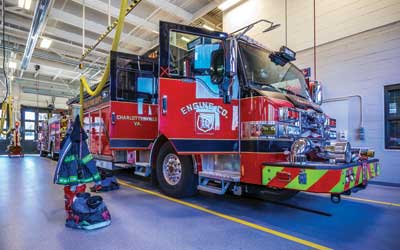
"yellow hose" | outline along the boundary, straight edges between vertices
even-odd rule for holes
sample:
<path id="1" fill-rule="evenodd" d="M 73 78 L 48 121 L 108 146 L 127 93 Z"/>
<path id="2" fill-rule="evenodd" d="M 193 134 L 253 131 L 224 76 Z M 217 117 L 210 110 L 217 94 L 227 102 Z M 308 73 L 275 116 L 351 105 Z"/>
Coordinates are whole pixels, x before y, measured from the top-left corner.
<path id="1" fill-rule="evenodd" d="M 9 134 L 10 133 L 13 126 L 12 116 L 13 114 L 12 103 L 11 96 L 9 96 L 8 100 L 4 101 L 2 105 L 2 112 L 0 120 L 0 134 L 5 135 Z M 7 110 L 8 108 L 9 120 L 8 118 L 9 122 L 8 130 L 4 132 L 3 130 L 4 126 L 4 123 L 6 119 Z"/>
<path id="2" fill-rule="evenodd" d="M 95 96 L 99 94 L 103 88 L 109 77 L 110 71 L 110 58 L 108 57 L 106 66 L 105 71 L 102 77 L 100 82 L 96 88 L 95 90 L 92 90 L 87 81 L 85 77 L 83 76 L 80 77 L 80 106 L 81 104 L 80 112 L 80 116 L 81 124 L 83 124 L 83 108 L 84 94 L 84 90 L 91 96 Z M 121 33 L 123 29 L 125 16 L 128 4 L 128 0 L 121 0 L 120 11 L 119 13 L 118 24 L 114 38 L 112 43 L 112 47 L 111 50 L 113 51 L 117 51 L 120 40 Z"/>

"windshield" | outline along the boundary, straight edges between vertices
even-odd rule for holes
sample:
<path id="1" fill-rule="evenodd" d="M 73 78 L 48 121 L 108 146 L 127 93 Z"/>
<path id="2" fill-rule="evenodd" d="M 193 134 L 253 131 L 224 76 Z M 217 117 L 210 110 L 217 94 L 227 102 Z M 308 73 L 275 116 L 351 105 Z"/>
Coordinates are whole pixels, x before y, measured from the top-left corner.
<path id="1" fill-rule="evenodd" d="M 305 79 L 301 71 L 292 64 L 288 63 L 282 67 L 272 62 L 269 57 L 270 52 L 241 43 L 239 46 L 243 62 L 244 69 L 247 79 L 253 87 L 262 90 L 281 92 L 281 93 L 295 95 L 310 100 L 309 94 L 307 90 Z"/>

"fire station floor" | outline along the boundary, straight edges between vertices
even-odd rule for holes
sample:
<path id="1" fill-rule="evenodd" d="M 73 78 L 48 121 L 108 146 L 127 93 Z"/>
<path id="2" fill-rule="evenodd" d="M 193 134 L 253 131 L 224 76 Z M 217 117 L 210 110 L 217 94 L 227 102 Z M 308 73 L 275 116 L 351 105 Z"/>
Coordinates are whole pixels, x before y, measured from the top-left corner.
<path id="1" fill-rule="evenodd" d="M 228 195 L 223 197 L 202 193 L 193 198 L 184 199 L 184 204 L 158 196 L 158 191 L 148 182 L 132 176 L 129 171 L 123 171 L 117 175 L 127 183 L 119 190 L 102 194 L 112 216 L 112 223 L 109 227 L 94 231 L 83 231 L 66 228 L 64 224 L 64 206 L 62 187 L 52 184 L 53 173 L 56 163 L 49 159 L 32 156 L 12 159 L 0 156 L 0 250 L 70 250 L 164 249 L 205 249 L 209 250 L 236 249 L 350 249 L 400 249 L 400 188 L 371 185 L 367 189 L 354 195 L 357 199 L 344 198 L 340 204 L 333 204 L 328 197 L 301 193 L 285 203 L 332 214 L 331 216 L 323 215 L 291 207 L 248 198 L 240 198 Z M 137 185 L 147 190 L 137 190 Z M 388 203 L 376 203 L 381 200 Z"/>

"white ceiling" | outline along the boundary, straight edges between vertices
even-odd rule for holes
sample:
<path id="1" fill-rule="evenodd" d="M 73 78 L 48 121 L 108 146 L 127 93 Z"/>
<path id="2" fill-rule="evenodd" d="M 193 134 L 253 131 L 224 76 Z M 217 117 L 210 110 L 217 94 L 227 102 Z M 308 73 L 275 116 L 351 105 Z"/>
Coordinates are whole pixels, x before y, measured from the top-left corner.
<path id="1" fill-rule="evenodd" d="M 104 32 L 109 22 L 109 0 L 53 0 L 53 5 L 49 13 L 48 18 L 41 37 L 47 37 L 53 40 L 50 48 L 46 50 L 39 49 L 40 39 L 39 39 L 27 71 L 20 71 L 20 64 L 31 24 L 37 0 L 33 0 L 30 10 L 21 9 L 17 6 L 18 0 L 5 0 L 6 13 L 5 28 L 7 52 L 6 59 L 17 62 L 17 70 L 9 70 L 9 75 L 14 77 L 13 84 L 17 84 L 26 93 L 37 91 L 37 79 L 39 79 L 39 91 L 42 95 L 63 96 L 75 96 L 79 91 L 79 77 L 81 73 L 77 66 L 82 52 L 82 24 L 83 2 L 85 2 L 85 46 L 92 46 L 100 34 Z M 138 5 L 126 18 L 119 51 L 137 54 L 142 54 L 158 44 L 158 24 L 160 20 L 200 26 L 205 23 L 219 30 L 222 29 L 222 14 L 215 10 L 221 0 L 142 0 Z M 94 84 L 102 74 L 106 59 L 111 47 L 112 38 L 114 33 L 112 32 L 96 49 L 85 58 L 85 68 L 83 72 Z M 110 0 L 110 22 L 114 21 L 118 14 L 120 1 L 116 0 Z M 40 65 L 39 74 L 35 70 L 35 65 Z"/>

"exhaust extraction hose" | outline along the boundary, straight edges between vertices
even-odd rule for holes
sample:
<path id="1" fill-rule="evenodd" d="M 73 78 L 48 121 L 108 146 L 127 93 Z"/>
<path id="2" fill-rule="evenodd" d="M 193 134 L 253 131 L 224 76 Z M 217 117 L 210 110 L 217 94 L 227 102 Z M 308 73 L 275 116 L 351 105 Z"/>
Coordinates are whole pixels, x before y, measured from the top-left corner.
<path id="1" fill-rule="evenodd" d="M 12 117 L 13 113 L 12 103 L 11 96 L 8 96 L 7 100 L 6 100 L 2 103 L 2 107 L 1 111 L 2 111 L 0 119 L 0 134 L 2 135 L 6 135 L 10 133 L 12 129 L 13 125 L 13 121 Z M 8 120 L 9 124 L 8 129 L 7 131 L 3 131 L 4 125 L 4 121 L 5 123 L 7 112 L 8 114 Z"/>
<path id="2" fill-rule="evenodd" d="M 80 78 L 80 106 L 81 104 L 80 112 L 80 116 L 81 124 L 83 124 L 83 110 L 84 94 L 84 90 L 91 96 L 99 95 L 109 77 L 110 71 L 110 57 L 108 57 L 107 64 L 103 75 L 98 85 L 95 90 L 92 90 L 88 83 L 88 82 L 83 74 Z M 123 29 L 124 25 L 125 14 L 127 10 L 128 0 L 121 0 L 120 11 L 119 13 L 118 24 L 112 44 L 111 51 L 117 51 L 118 47 L 120 41 L 121 33 Z"/>

